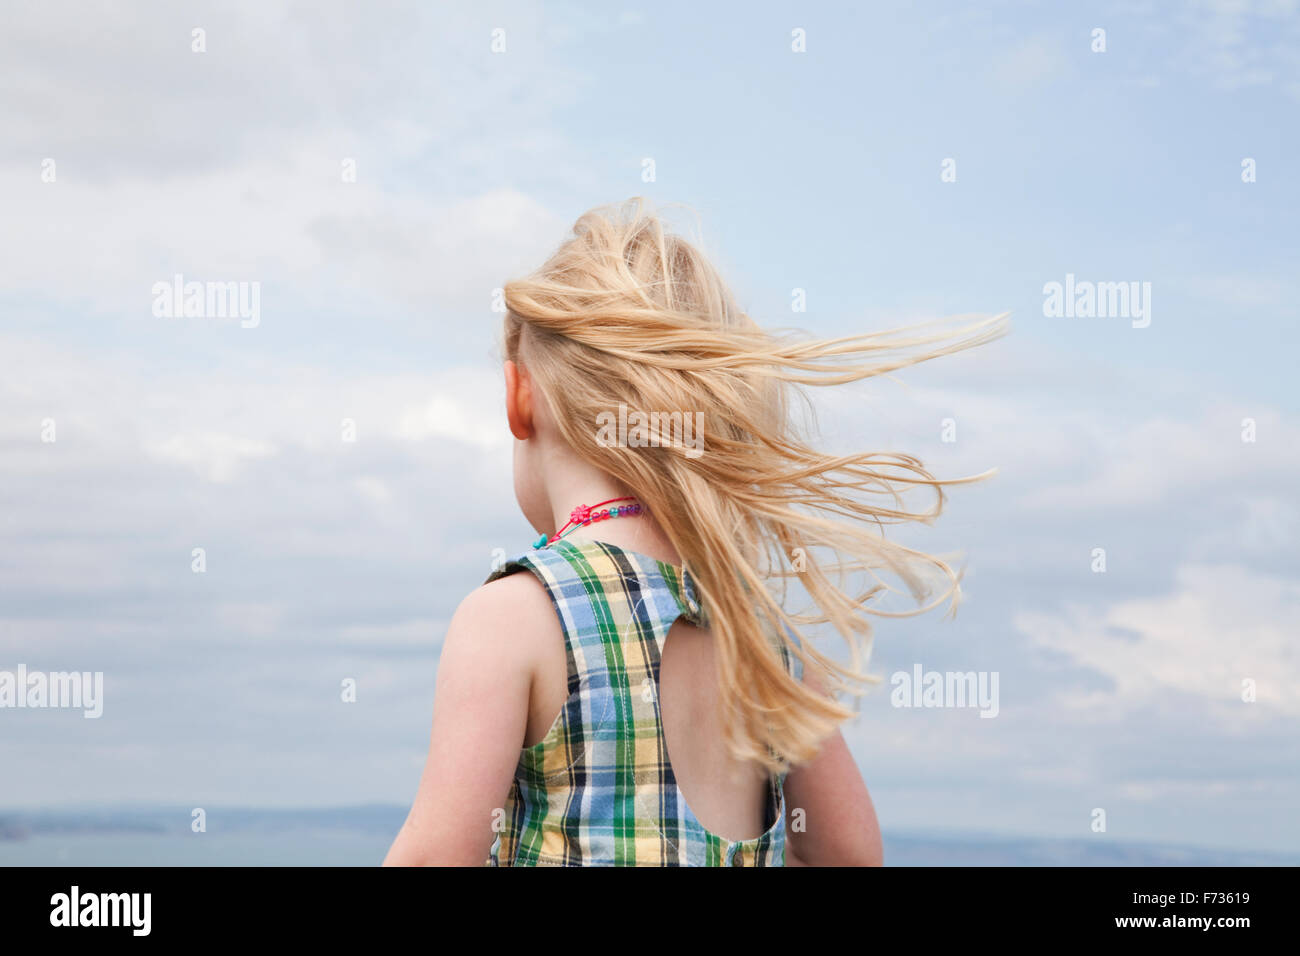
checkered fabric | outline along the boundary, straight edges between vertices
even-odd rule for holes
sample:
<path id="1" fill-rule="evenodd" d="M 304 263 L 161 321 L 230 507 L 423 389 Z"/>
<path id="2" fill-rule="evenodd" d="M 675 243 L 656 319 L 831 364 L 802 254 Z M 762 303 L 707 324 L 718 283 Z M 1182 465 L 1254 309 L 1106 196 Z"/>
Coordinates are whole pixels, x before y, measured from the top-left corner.
<path id="1" fill-rule="evenodd" d="M 603 542 L 562 540 L 509 562 L 487 580 L 527 569 L 546 587 L 562 626 L 568 661 L 568 701 L 543 741 L 522 750 L 499 834 L 492 847 L 488 865 L 781 866 L 785 856 L 784 774 L 771 776 L 765 811 L 769 828 L 758 838 L 733 842 L 707 831 L 684 800 L 668 759 L 660 717 L 658 686 L 661 656 L 669 629 L 679 617 L 700 625 L 707 623 L 692 579 L 679 568 Z M 798 677 L 802 663 L 781 645 L 787 667 Z"/>

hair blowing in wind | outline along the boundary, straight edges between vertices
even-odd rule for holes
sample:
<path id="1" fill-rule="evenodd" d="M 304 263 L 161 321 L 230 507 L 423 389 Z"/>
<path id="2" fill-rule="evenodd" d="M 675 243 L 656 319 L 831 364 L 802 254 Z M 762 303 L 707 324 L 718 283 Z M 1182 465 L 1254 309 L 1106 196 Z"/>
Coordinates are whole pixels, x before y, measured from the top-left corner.
<path id="1" fill-rule="evenodd" d="M 757 760 L 776 771 L 814 757 L 822 741 L 855 710 L 796 681 L 783 666 L 773 638 L 778 635 L 834 691 L 858 694 L 877 679 L 865 672 L 872 634 L 871 617 L 918 613 L 959 596 L 959 575 L 943 560 L 887 539 L 886 525 L 935 519 L 944 505 L 944 486 L 982 478 L 937 479 L 913 456 L 889 452 L 826 454 L 805 441 L 791 416 L 791 405 L 804 389 L 854 382 L 989 341 L 1008 330 L 1006 315 L 818 340 L 765 330 L 743 312 L 712 265 L 694 245 L 668 231 L 644 199 L 584 213 L 569 238 L 536 273 L 505 284 L 505 353 L 532 373 L 572 451 L 622 483 L 650 509 L 699 586 L 715 645 L 719 698 L 728 745 L 738 758 Z M 622 404 L 633 410 L 677 410 L 703 421 L 703 454 L 668 443 L 647 447 L 614 447 L 598 440 L 596 421 Z M 845 666 L 818 651 L 804 632 L 828 625 L 846 640 L 851 653 Z M 887 578 L 901 582 L 917 606 L 901 612 L 874 607 L 885 592 L 899 590 Z M 807 598 L 804 611 L 788 611 L 788 584 L 795 578 Z M 930 503 L 923 511 L 910 510 L 904 495 L 919 490 Z"/>

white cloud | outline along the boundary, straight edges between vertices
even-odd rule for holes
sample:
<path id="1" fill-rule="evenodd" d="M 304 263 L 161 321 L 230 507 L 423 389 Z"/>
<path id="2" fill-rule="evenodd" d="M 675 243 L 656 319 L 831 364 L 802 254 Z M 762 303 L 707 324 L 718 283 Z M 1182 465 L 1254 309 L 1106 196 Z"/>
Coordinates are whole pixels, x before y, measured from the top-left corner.
<path id="1" fill-rule="evenodd" d="M 175 462 L 191 467 L 207 480 L 217 483 L 231 481 L 243 460 L 273 456 L 277 449 L 268 442 L 244 438 L 240 436 L 208 432 L 189 431 L 148 445 L 146 451 L 159 460 Z"/>
<path id="2" fill-rule="evenodd" d="M 1253 708 L 1300 717 L 1300 648 L 1295 639 L 1294 622 L 1300 621 L 1300 583 L 1228 564 L 1180 566 L 1175 591 L 1158 597 L 1125 599 L 1101 608 L 1068 603 L 1060 613 L 1023 612 L 1014 616 L 1015 627 L 1035 645 L 1064 655 L 1072 664 L 1108 678 L 1111 689 L 1078 695 L 1070 701 L 1083 716 L 1112 721 L 1157 703 L 1159 694 L 1187 694 L 1199 700 L 1204 713 L 1225 724 L 1240 725 L 1254 718 Z M 1244 680 L 1255 681 L 1257 702 L 1242 702 Z"/>
<path id="3" fill-rule="evenodd" d="M 568 223 L 526 195 L 504 188 L 453 202 L 389 191 L 371 179 L 347 185 L 338 181 L 339 158 L 323 142 L 316 153 L 300 145 L 297 153 L 253 160 L 231 168 L 156 181 L 92 184 L 78 170 L 62 167 L 57 184 L 41 184 L 36 170 L 5 169 L 3 199 L 12 228 L 0 232 L 0 258 L 6 290 L 150 321 L 153 283 L 181 274 L 187 279 L 259 281 L 263 323 L 276 324 L 289 304 L 326 302 L 339 292 L 362 293 L 442 322 L 466 314 L 488 315 L 492 290 L 528 264 L 534 264 L 557 243 Z"/>
<path id="4" fill-rule="evenodd" d="M 0 284 L 8 291 L 99 313 L 148 318 L 152 283 L 179 272 L 192 279 L 260 281 L 268 322 L 285 303 L 332 303 L 344 292 L 400 306 L 427 322 L 457 323 L 468 310 L 487 311 L 492 289 L 551 249 L 570 222 L 521 189 L 502 170 L 545 169 L 561 181 L 575 165 L 570 145 L 548 122 L 552 110 L 570 100 L 582 76 L 557 45 L 517 42 L 508 55 L 492 56 L 483 18 L 467 11 L 411 5 L 360 18 L 344 5 L 317 4 L 307 16 L 290 3 L 269 3 L 177 11 L 167 4 L 143 3 L 100 13 L 53 4 L 25 4 L 8 19 L 0 44 L 7 71 L 0 81 L 0 121 L 8 147 L 0 164 L 0 201 L 8 227 L 0 233 Z M 544 17 L 523 6 L 497 11 L 514 36 L 527 37 Z M 208 53 L 190 53 L 190 31 L 198 22 L 208 31 Z M 342 182 L 343 159 L 356 161 L 356 182 Z M 56 181 L 41 181 L 45 159 L 55 162 Z"/>
<path id="5" fill-rule="evenodd" d="M 997 60 L 994 70 L 998 84 L 1018 92 L 1036 91 L 1061 71 L 1068 58 L 1065 54 L 1060 39 L 1050 34 L 1041 34 L 1023 40 L 1011 51 Z"/>
<path id="6" fill-rule="evenodd" d="M 1058 481 L 1034 491 L 1025 501 L 1026 506 L 1037 509 L 1090 508 L 1142 509 L 1177 496 L 1187 497 L 1199 489 L 1227 486 L 1236 478 L 1258 488 L 1300 471 L 1300 433 L 1272 408 L 1240 408 L 1206 411 L 1199 419 L 1182 421 L 1163 418 L 1139 420 L 1117 431 L 1093 429 L 1084 452 L 1092 459 L 1082 475 L 1062 475 Z M 1257 429 L 1255 442 L 1242 441 L 1243 419 L 1254 418 Z"/>
<path id="7" fill-rule="evenodd" d="M 1296 45 L 1300 38 L 1300 5 L 1293 0 L 1201 0 L 1176 9 L 1175 15 L 1188 38 L 1175 66 L 1193 74 L 1208 75 L 1216 87 L 1228 91 L 1277 85 L 1289 95 L 1294 96 L 1294 84 L 1300 73 L 1300 58 L 1296 54 Z"/>

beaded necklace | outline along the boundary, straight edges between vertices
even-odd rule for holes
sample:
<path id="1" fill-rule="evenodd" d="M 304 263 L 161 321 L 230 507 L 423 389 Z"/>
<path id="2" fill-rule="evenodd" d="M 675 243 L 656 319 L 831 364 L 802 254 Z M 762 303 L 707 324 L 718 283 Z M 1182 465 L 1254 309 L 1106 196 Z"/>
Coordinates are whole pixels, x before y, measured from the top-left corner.
<path id="1" fill-rule="evenodd" d="M 596 522 L 613 518 L 634 516 L 644 513 L 643 507 L 632 495 L 603 501 L 594 506 L 580 505 L 572 511 L 568 522 L 553 536 L 541 535 L 533 545 L 533 549 L 541 549 L 559 540 L 578 528 Z M 618 502 L 635 502 L 628 505 L 617 505 Z"/>

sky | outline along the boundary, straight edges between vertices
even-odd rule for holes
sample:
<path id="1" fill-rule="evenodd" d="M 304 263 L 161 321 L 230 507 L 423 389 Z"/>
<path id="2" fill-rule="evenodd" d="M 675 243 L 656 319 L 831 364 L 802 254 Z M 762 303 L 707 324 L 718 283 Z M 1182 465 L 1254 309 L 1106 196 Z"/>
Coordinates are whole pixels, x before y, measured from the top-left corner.
<path id="1" fill-rule="evenodd" d="M 1012 313 L 1008 338 L 891 376 L 814 395 L 826 447 L 913 453 L 940 476 L 997 475 L 953 489 L 943 518 L 900 539 L 962 558 L 964 600 L 957 613 L 879 622 L 870 668 L 884 679 L 844 730 L 887 831 L 929 829 L 1300 851 L 1300 655 L 1294 642 L 1300 614 L 1300 407 L 1294 382 L 1300 276 L 1300 3 L 1221 0 L 1189 3 L 591 4 L 9 3 L 0 42 L 0 664 L 0 670 L 103 671 L 103 716 L 64 709 L 0 709 L 0 809 L 136 804 L 309 806 L 410 802 L 423 763 L 440 640 L 451 613 L 502 552 L 523 551 L 535 535 L 514 507 L 493 290 L 542 263 L 585 209 L 639 195 L 653 199 L 714 258 L 748 313 L 765 325 L 832 337 L 941 317 Z M 890 706 L 891 674 L 922 670 L 998 674 L 999 712 Z M 258 318 L 158 316 L 155 285 L 184 280 L 259 284 Z M 1068 280 L 1145 288 L 1146 315 L 1049 315 L 1046 287 Z"/>

